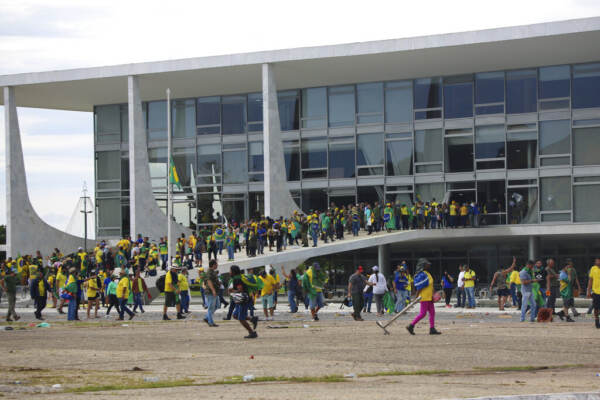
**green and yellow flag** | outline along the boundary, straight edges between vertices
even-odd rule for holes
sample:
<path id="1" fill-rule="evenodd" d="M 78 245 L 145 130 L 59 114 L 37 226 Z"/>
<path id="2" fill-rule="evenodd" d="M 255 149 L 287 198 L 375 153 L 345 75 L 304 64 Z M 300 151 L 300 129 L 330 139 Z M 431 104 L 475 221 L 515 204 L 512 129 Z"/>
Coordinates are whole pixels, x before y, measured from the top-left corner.
<path id="1" fill-rule="evenodd" d="M 174 185 L 178 187 L 180 189 L 182 189 L 181 185 L 176 169 L 172 156 L 170 159 L 169 178 L 169 182 Z"/>

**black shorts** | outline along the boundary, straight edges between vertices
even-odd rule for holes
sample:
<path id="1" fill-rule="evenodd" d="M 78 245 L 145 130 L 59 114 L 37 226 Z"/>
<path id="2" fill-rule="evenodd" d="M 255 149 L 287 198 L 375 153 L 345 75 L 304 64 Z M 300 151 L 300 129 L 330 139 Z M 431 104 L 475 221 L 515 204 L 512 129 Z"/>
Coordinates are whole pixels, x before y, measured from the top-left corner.
<path id="1" fill-rule="evenodd" d="M 97 295 L 92 297 L 88 297 L 88 301 L 93 301 L 99 298 L 98 293 Z"/>
<path id="2" fill-rule="evenodd" d="M 502 289 L 498 289 L 497 291 L 497 295 L 500 297 L 509 296 L 510 294 L 510 290 L 506 288 Z"/>
<path id="3" fill-rule="evenodd" d="M 568 308 L 570 307 L 574 307 L 574 299 L 572 298 L 564 298 L 563 296 L 563 306 Z"/>
<path id="4" fill-rule="evenodd" d="M 170 307 L 174 307 L 176 304 L 176 297 L 175 292 L 165 292 L 165 306 Z"/>
<path id="5" fill-rule="evenodd" d="M 600 294 L 598 294 L 592 293 L 592 304 L 594 309 L 600 311 Z"/>

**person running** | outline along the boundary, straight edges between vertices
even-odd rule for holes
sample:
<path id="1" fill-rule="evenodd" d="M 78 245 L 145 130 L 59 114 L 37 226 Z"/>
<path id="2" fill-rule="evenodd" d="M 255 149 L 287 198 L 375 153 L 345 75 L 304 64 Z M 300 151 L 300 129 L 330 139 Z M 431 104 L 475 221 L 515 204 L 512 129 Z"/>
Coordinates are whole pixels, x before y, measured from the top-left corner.
<path id="1" fill-rule="evenodd" d="M 94 305 L 94 318 L 98 318 L 99 300 L 99 289 L 100 291 L 102 286 L 98 285 L 98 280 L 97 275 L 94 268 L 90 273 L 90 277 L 86 280 L 84 284 L 86 289 L 86 295 L 88 300 L 87 309 L 87 319 L 90 319 L 90 311 Z"/>
<path id="2" fill-rule="evenodd" d="M 495 283 L 496 285 L 498 300 L 498 306 L 500 311 L 504 311 L 504 308 L 509 295 L 510 295 L 510 291 L 507 286 L 507 281 L 509 278 L 509 276 L 516 267 L 516 257 L 513 257 L 513 261 L 511 267 L 504 270 L 500 268 L 494 275 L 491 283 L 489 289 L 490 297 L 493 289 Z"/>
<path id="3" fill-rule="evenodd" d="M 178 284 L 178 272 L 180 267 L 174 263 L 167 272 L 165 276 L 165 284 L 164 288 L 165 300 L 163 310 L 163 320 L 170 320 L 167 313 L 169 307 L 175 307 L 177 311 L 177 319 L 183 319 L 185 318 L 181 312 L 181 307 L 179 299 L 179 295 L 180 291 Z"/>
<path id="4" fill-rule="evenodd" d="M 367 283 L 367 279 L 363 274 L 364 270 L 362 266 L 359 266 L 355 272 L 351 275 L 349 279 L 348 290 L 348 298 L 351 298 L 354 311 L 352 315 L 355 321 L 363 321 L 361 315 L 361 311 L 363 307 L 363 291 Z"/>
<path id="5" fill-rule="evenodd" d="M 537 311 L 537 304 L 534 297 L 533 288 L 533 283 L 537 280 L 535 280 L 533 271 L 534 263 L 533 261 L 529 260 L 524 268 L 520 272 L 521 288 L 522 298 L 521 313 L 520 322 L 524 322 L 526 313 L 529 305 L 531 307 L 530 322 L 534 322 Z"/>
<path id="6" fill-rule="evenodd" d="M 589 272 L 589 278 L 587 288 L 587 298 L 592 298 L 592 306 L 594 311 L 595 327 L 600 330 L 600 322 L 599 318 L 600 312 L 600 257 L 595 257 L 595 264 L 591 268 Z"/>
<path id="7" fill-rule="evenodd" d="M 20 318 L 20 316 L 16 314 L 15 308 L 16 300 L 16 289 L 18 281 L 15 270 L 13 267 L 7 269 L 5 276 L 0 280 L 0 284 L 3 290 L 7 294 L 8 304 L 8 309 L 6 319 L 7 322 L 18 321 Z"/>
<path id="8" fill-rule="evenodd" d="M 119 303 L 119 315 L 118 320 L 124 320 L 124 314 L 126 311 L 129 316 L 129 320 L 133 319 L 136 315 L 128 308 L 127 303 L 131 288 L 131 283 L 129 278 L 127 275 L 125 270 L 121 269 L 119 272 L 120 278 L 119 282 L 117 286 L 117 291 L 116 295 Z"/>
<path id="9" fill-rule="evenodd" d="M 420 304 L 420 312 L 410 324 L 406 328 L 411 335 L 414 335 L 414 326 L 429 313 L 430 335 L 438 335 L 442 333 L 435 328 L 435 308 L 433 300 L 433 294 L 434 282 L 430 272 L 431 264 L 426 258 L 420 258 L 417 264 L 417 273 L 415 277 L 414 283 L 417 290 L 416 296 L 421 297 Z"/>
<path id="10" fill-rule="evenodd" d="M 566 264 L 559 274 L 559 280 L 560 284 L 559 288 L 560 292 L 563 302 L 563 310 L 556 314 L 564 321 L 566 317 L 566 322 L 575 322 L 569 315 L 569 308 L 574 307 L 573 288 L 573 282 L 574 280 L 570 270 L 568 264 Z"/>
<path id="11" fill-rule="evenodd" d="M 231 284 L 229 289 L 231 294 L 231 300 L 235 305 L 233 313 L 233 318 L 239 321 L 242 326 L 247 330 L 249 334 L 243 338 L 250 339 L 257 338 L 258 336 L 256 330 L 258 322 L 258 316 L 249 317 L 248 313 L 251 302 L 248 288 L 243 281 L 240 268 L 236 265 L 232 265 L 230 268 Z M 253 324 L 250 328 L 249 320 Z"/>
<path id="12" fill-rule="evenodd" d="M 315 262 L 304 274 L 302 282 L 303 290 L 309 299 L 309 306 L 313 321 L 319 321 L 318 312 L 324 305 L 323 288 L 328 279 L 327 275 L 322 271 L 319 263 Z"/>

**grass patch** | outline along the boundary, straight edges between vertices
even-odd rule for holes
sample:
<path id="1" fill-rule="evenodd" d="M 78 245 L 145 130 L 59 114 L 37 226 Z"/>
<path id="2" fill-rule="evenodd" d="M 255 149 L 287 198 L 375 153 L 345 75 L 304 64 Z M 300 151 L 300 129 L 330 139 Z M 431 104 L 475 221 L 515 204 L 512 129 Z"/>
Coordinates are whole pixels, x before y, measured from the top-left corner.
<path id="1" fill-rule="evenodd" d="M 359 377 L 371 377 L 392 376 L 404 376 L 427 375 L 435 375 L 450 374 L 457 371 L 443 370 L 418 370 L 414 371 L 384 371 L 372 373 L 365 373 L 356 375 Z"/>
<path id="2" fill-rule="evenodd" d="M 84 393 L 89 392 L 112 391 L 143 389 L 168 388 L 174 387 L 189 386 L 195 385 L 193 380 L 189 379 L 184 379 L 182 380 L 176 380 L 152 382 L 139 382 L 124 384 L 94 385 L 90 385 L 73 388 L 68 388 L 63 391 L 66 393 Z"/>
<path id="3" fill-rule="evenodd" d="M 585 364 L 563 364 L 565 365 L 543 366 L 516 366 L 494 367 L 474 367 L 474 370 L 478 371 L 495 372 L 508 372 L 531 371 L 535 371 L 553 369 L 567 369 L 587 367 Z"/>

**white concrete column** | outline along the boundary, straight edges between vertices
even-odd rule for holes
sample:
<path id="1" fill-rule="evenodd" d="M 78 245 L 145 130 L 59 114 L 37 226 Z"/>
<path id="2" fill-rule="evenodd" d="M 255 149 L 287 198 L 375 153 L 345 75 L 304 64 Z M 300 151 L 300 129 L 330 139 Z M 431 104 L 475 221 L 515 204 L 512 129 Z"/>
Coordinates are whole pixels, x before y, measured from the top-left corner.
<path id="1" fill-rule="evenodd" d="M 538 236 L 529 236 L 528 239 L 528 259 L 534 261 L 539 257 L 540 250 L 540 237 Z"/>
<path id="2" fill-rule="evenodd" d="M 390 244 L 384 245 L 377 245 L 378 257 L 378 265 L 381 273 L 388 277 L 391 273 L 390 254 Z"/>
<path id="3" fill-rule="evenodd" d="M 66 233 L 52 227 L 43 221 L 33 209 L 28 193 L 25 169 L 14 87 L 4 87 L 5 145 L 6 201 L 6 251 L 7 257 L 14 257 L 18 254 L 34 254 L 37 249 L 46 257 L 56 247 L 65 253 L 76 250 L 80 246 L 85 246 L 84 239 Z M 94 241 L 88 240 L 88 248 L 93 245 Z"/>
<path id="4" fill-rule="evenodd" d="M 130 185 L 130 233 L 133 239 L 139 234 L 147 236 L 152 240 L 156 240 L 167 235 L 167 216 L 159 208 L 153 193 L 150 175 L 146 132 L 144 124 L 142 108 L 142 100 L 140 94 L 139 78 L 135 76 L 128 76 L 128 106 L 129 128 L 129 163 Z M 180 237 L 181 233 L 190 234 L 190 230 L 172 221 L 173 240 Z"/>
<path id="5" fill-rule="evenodd" d="M 286 218 L 299 208 L 291 196 L 287 184 L 279 115 L 277 91 L 273 66 L 269 64 L 262 64 L 263 124 L 263 137 L 264 177 L 264 201 L 265 215 L 274 218 L 282 216 Z"/>

